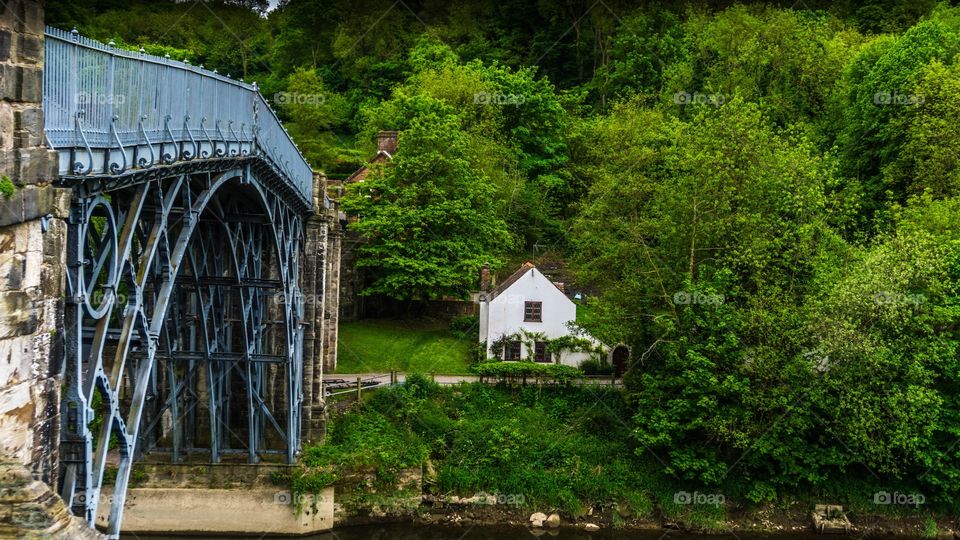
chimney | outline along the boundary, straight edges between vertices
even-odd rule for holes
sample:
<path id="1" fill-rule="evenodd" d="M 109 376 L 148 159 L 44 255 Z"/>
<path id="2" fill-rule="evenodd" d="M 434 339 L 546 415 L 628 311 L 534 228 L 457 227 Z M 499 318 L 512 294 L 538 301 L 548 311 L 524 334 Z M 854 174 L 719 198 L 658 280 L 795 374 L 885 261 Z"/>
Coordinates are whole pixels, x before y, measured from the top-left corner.
<path id="1" fill-rule="evenodd" d="M 396 131 L 379 131 L 377 135 L 378 141 L 378 150 L 385 152 L 391 156 L 396 152 L 398 132 Z"/>
<path id="2" fill-rule="evenodd" d="M 480 290 L 481 293 L 485 293 L 488 292 L 490 283 L 490 269 L 489 264 L 484 264 L 481 269 Z"/>
<path id="3" fill-rule="evenodd" d="M 561 292 L 565 293 L 565 286 L 564 282 L 553 282 L 553 283 Z"/>

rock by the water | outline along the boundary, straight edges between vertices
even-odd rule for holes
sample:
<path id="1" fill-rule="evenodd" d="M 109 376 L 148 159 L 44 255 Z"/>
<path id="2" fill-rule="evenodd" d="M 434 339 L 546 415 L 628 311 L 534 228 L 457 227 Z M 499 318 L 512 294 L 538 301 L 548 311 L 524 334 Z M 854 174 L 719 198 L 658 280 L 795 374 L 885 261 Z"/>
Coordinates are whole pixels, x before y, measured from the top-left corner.
<path id="1" fill-rule="evenodd" d="M 545 525 L 551 528 L 555 528 L 559 527 L 560 523 L 560 515 L 554 513 L 547 517 L 545 521 Z"/>
<path id="2" fill-rule="evenodd" d="M 547 520 L 547 515 L 541 512 L 536 512 L 531 515 L 529 519 L 530 524 L 534 527 L 543 527 L 544 520 Z"/>
<path id="3" fill-rule="evenodd" d="M 852 525 L 840 505 L 833 505 L 817 504 L 812 515 L 812 519 L 815 530 L 820 533 L 847 533 L 852 529 Z"/>
<path id="4" fill-rule="evenodd" d="M 594 532 L 600 530 L 600 526 L 596 524 L 592 523 L 586 523 L 583 528 L 587 531 Z"/>

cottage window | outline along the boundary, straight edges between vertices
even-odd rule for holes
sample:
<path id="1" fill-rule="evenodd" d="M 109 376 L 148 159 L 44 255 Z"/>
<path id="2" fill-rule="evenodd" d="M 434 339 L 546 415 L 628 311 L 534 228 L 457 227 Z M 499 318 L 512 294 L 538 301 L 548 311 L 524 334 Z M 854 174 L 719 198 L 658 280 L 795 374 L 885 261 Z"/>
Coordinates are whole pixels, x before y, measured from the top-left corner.
<path id="1" fill-rule="evenodd" d="M 542 322 L 542 302 L 533 302 L 529 301 L 524 303 L 524 322 Z"/>
<path id="2" fill-rule="evenodd" d="M 521 359 L 521 341 L 511 341 L 508 345 L 505 350 L 506 356 L 505 360 L 511 361 L 517 361 Z"/>
<path id="3" fill-rule="evenodd" d="M 548 362 L 550 361 L 549 357 L 547 353 L 546 342 L 540 341 L 536 341 L 535 343 L 534 360 L 537 362 Z"/>

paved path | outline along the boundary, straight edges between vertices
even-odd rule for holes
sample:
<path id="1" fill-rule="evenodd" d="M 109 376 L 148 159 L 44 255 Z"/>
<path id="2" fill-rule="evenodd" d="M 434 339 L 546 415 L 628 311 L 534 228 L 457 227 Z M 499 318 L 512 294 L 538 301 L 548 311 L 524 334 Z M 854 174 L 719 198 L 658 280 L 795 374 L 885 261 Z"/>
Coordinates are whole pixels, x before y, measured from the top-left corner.
<path id="1" fill-rule="evenodd" d="M 354 373 L 352 374 L 326 374 L 323 378 L 327 395 L 344 393 L 355 391 L 357 378 L 360 377 L 365 390 L 380 386 L 390 385 L 390 373 Z M 479 376 L 473 375 L 435 375 L 433 380 L 442 385 L 451 385 L 466 382 L 480 382 Z M 601 377 L 587 378 L 576 380 L 573 384 L 584 385 L 605 385 L 609 386 L 611 382 L 608 376 Z M 397 380 L 400 384 L 405 381 L 407 373 L 397 373 Z M 622 380 L 617 380 L 615 386 L 622 387 Z"/>
<path id="2" fill-rule="evenodd" d="M 389 383 L 390 379 L 390 373 L 356 373 L 352 374 L 325 374 L 323 378 L 325 382 L 332 380 L 342 379 L 343 381 L 355 384 L 358 376 L 364 381 L 373 380 Z M 475 375 L 441 375 L 437 374 L 434 379 L 438 384 L 457 384 L 461 382 L 479 382 L 479 377 Z M 398 382 L 404 382 L 406 378 L 407 373 L 397 373 Z"/>

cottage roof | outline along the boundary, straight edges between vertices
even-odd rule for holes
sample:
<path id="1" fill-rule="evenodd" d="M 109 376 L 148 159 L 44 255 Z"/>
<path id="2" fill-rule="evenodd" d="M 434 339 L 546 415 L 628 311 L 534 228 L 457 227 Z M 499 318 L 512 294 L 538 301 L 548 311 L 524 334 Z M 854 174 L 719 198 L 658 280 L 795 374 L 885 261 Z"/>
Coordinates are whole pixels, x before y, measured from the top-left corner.
<path id="1" fill-rule="evenodd" d="M 522 265 L 512 274 L 491 291 L 487 295 L 487 301 L 491 301 L 509 288 L 529 271 L 535 269 L 535 267 L 532 262 L 528 261 Z M 565 292 L 554 282 L 548 279 L 548 281 L 559 291 L 565 296 Z"/>

